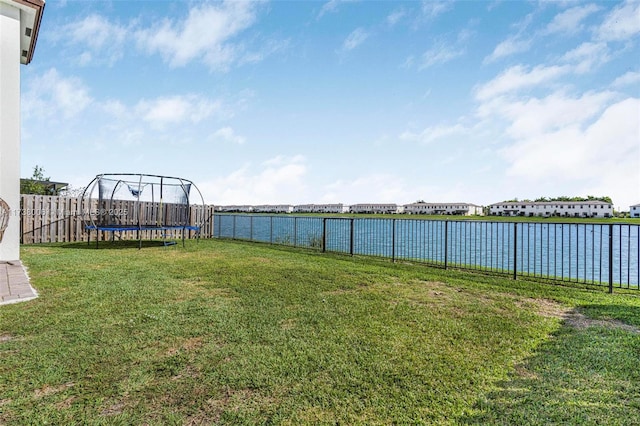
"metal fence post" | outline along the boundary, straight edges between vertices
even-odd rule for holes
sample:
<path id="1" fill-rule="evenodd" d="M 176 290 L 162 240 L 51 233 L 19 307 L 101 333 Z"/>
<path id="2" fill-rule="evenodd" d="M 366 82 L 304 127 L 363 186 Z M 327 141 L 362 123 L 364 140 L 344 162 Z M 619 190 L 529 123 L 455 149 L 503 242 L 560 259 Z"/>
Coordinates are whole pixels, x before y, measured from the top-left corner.
<path id="1" fill-rule="evenodd" d="M 392 219 L 392 262 L 395 263 L 395 254 L 396 250 L 395 250 L 396 230 L 396 218 Z"/>
<path id="2" fill-rule="evenodd" d="M 611 295 L 613 292 L 613 224 L 609 224 L 609 239 L 608 237 L 609 243 L 609 272 L 608 277 L 609 283 L 608 281 L 609 286 L 608 291 Z"/>
<path id="3" fill-rule="evenodd" d="M 448 265 L 448 220 L 445 220 L 444 223 L 445 227 L 444 228 L 444 268 L 447 269 Z"/>
<path id="4" fill-rule="evenodd" d="M 236 220 L 237 216 L 235 214 L 233 217 L 233 226 L 232 239 L 236 239 Z"/>
<path id="5" fill-rule="evenodd" d="M 296 247 L 297 245 L 297 217 L 294 217 L 294 230 L 293 246 Z"/>
<path id="6" fill-rule="evenodd" d="M 253 220 L 254 218 L 252 214 L 250 217 L 250 240 L 253 241 Z"/>
<path id="7" fill-rule="evenodd" d="M 322 239 L 322 251 L 323 253 L 326 252 L 326 235 L 327 237 L 326 230 L 326 229 L 327 217 L 323 218 L 323 222 Z"/>
<path id="8" fill-rule="evenodd" d="M 270 216 L 270 244 L 273 244 L 273 216 Z"/>
<path id="9" fill-rule="evenodd" d="M 354 254 L 354 239 L 355 235 L 354 230 L 354 220 L 352 217 L 350 220 L 350 255 L 353 256 Z"/>
<path id="10" fill-rule="evenodd" d="M 517 233 L 517 223 L 515 222 L 513 223 L 514 227 L 514 247 L 513 256 L 514 260 L 513 271 L 513 279 L 517 281 L 517 259 L 518 261 L 517 254 Z"/>

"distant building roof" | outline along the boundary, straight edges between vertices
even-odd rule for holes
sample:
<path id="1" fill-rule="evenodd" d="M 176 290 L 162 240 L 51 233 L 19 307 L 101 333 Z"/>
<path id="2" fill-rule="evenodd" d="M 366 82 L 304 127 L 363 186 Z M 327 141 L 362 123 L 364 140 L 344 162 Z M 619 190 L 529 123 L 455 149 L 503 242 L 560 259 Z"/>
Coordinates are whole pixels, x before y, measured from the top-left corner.
<path id="1" fill-rule="evenodd" d="M 53 194 L 57 194 L 63 189 L 68 186 L 68 183 L 50 181 L 48 180 L 37 180 L 20 178 L 21 182 L 33 182 L 43 186 L 47 191 L 48 193 Z"/>

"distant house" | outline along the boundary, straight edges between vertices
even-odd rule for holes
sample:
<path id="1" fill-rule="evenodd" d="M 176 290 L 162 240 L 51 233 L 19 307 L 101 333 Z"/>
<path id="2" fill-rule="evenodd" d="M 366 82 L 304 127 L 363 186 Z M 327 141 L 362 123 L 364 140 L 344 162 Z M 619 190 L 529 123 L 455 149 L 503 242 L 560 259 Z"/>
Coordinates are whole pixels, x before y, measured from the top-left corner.
<path id="1" fill-rule="evenodd" d="M 640 218 L 640 204 L 638 204 L 630 206 L 630 217 L 633 218 Z"/>
<path id="2" fill-rule="evenodd" d="M 349 207 L 349 213 L 375 214 L 393 214 L 400 213 L 402 209 L 396 204 L 375 204 L 371 203 L 369 204 L 354 204 Z"/>
<path id="3" fill-rule="evenodd" d="M 48 180 L 38 180 L 20 178 L 21 188 L 30 187 L 35 187 L 42 188 L 45 195 L 50 195 L 54 196 L 59 195 L 62 190 L 68 186 L 68 183 L 50 181 Z"/>
<path id="4" fill-rule="evenodd" d="M 347 213 L 349 208 L 340 203 L 337 204 L 309 204 L 297 205 L 293 207 L 293 212 L 298 213 Z"/>
<path id="5" fill-rule="evenodd" d="M 419 202 L 415 203 L 404 205 L 404 213 L 411 214 L 442 215 L 462 215 L 466 216 L 473 215 L 482 215 L 484 214 L 482 206 L 468 203 L 432 203 Z"/>
<path id="6" fill-rule="evenodd" d="M 252 212 L 252 206 L 246 205 L 227 205 L 225 206 L 215 206 L 214 209 L 217 212 L 237 213 L 239 212 L 244 213 L 248 213 Z"/>
<path id="7" fill-rule="evenodd" d="M 252 211 L 255 213 L 293 213 L 293 205 L 257 205 L 252 207 Z"/>
<path id="8" fill-rule="evenodd" d="M 613 207 L 611 203 L 600 201 L 553 201 L 549 202 L 503 202 L 490 205 L 490 215 L 505 216 L 550 217 L 554 216 L 565 217 L 574 217 L 593 218 L 600 217 L 604 218 L 613 216 Z"/>

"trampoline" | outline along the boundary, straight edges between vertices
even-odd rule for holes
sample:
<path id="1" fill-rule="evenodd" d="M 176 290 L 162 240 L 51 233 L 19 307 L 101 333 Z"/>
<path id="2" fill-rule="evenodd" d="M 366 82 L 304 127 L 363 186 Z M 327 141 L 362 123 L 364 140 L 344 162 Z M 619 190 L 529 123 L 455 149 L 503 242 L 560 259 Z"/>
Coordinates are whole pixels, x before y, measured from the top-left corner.
<path id="1" fill-rule="evenodd" d="M 95 231 L 97 248 L 101 233 L 111 233 L 111 239 L 115 241 L 116 233 L 122 240 L 133 233 L 138 241 L 138 247 L 141 248 L 143 237 L 150 239 L 161 237 L 165 246 L 177 243 L 166 240 L 180 233 L 183 247 L 187 232 L 194 232 L 198 239 L 202 223 L 198 222 L 204 219 L 204 200 L 201 193 L 195 184 L 189 180 L 176 177 L 142 174 L 120 174 L 101 174 L 96 176 L 85 189 L 82 195 L 82 219 L 85 230 L 88 231 L 88 244 L 90 244 L 92 231 Z"/>

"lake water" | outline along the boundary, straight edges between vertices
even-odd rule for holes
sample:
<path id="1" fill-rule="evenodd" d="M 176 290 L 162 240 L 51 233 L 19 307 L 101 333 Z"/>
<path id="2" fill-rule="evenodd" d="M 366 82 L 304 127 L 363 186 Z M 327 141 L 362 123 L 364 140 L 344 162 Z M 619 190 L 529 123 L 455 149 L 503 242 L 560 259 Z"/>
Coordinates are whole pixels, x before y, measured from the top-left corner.
<path id="1" fill-rule="evenodd" d="M 322 249 L 342 253 L 383 257 L 392 259 L 416 261 L 442 266 L 484 270 L 520 276 L 542 277 L 577 282 L 583 282 L 608 285 L 610 277 L 616 287 L 640 289 L 640 226 L 633 224 L 597 224 L 581 223 L 561 224 L 541 222 L 522 223 L 479 221 L 451 221 L 400 219 L 336 218 L 253 215 L 220 215 L 214 218 L 214 237 L 231 238 Z"/>

